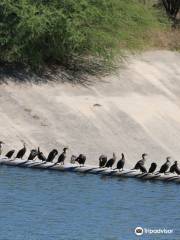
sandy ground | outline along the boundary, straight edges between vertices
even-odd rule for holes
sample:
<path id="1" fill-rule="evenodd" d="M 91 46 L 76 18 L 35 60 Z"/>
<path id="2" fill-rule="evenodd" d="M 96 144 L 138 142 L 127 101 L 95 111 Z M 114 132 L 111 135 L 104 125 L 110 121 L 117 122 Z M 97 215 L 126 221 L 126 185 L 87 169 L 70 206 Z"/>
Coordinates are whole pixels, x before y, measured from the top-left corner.
<path id="1" fill-rule="evenodd" d="M 149 154 L 149 163 L 156 161 L 161 164 L 167 155 L 171 155 L 174 159 L 179 160 L 180 153 L 180 53 L 164 51 L 156 51 L 154 52 L 148 52 L 138 56 L 130 58 L 125 65 L 120 68 L 116 73 L 98 80 L 91 78 L 91 84 L 87 86 L 75 85 L 68 83 L 29 84 L 25 83 L 19 84 L 9 81 L 9 84 L 0 84 L 0 137 L 6 144 L 4 147 L 4 153 L 11 148 L 19 149 L 22 145 L 21 140 L 24 140 L 29 148 L 40 146 L 42 150 L 47 154 L 52 148 L 56 148 L 61 152 L 63 146 L 69 146 L 68 159 L 73 152 L 73 154 L 86 153 L 88 163 L 97 163 L 98 156 L 103 153 L 111 157 L 113 151 L 120 157 L 121 152 L 125 153 L 127 167 L 132 167 L 144 151 Z"/>

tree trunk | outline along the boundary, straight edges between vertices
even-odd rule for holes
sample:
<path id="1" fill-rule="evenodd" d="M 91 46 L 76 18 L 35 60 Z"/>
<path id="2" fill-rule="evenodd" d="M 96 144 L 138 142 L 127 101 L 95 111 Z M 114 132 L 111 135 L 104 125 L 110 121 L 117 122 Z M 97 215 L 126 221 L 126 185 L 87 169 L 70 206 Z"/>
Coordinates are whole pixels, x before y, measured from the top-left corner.
<path id="1" fill-rule="evenodd" d="M 180 0 L 162 0 L 162 2 L 164 6 L 169 17 L 174 21 L 175 21 L 178 13 L 180 9 Z"/>

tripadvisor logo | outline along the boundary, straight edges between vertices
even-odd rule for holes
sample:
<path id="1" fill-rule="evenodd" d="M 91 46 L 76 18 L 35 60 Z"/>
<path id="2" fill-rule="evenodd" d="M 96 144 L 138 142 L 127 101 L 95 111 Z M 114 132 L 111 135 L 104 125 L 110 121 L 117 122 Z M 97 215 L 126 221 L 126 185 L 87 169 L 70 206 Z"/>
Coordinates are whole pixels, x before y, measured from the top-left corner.
<path id="1" fill-rule="evenodd" d="M 136 227 L 135 230 L 135 234 L 138 235 L 138 236 L 143 235 L 143 228 L 141 227 Z"/>
<path id="2" fill-rule="evenodd" d="M 152 229 L 148 228 L 143 228 L 139 226 L 135 228 L 135 234 L 138 236 L 140 236 L 144 234 L 173 234 L 174 230 L 173 229 L 159 228 Z"/>

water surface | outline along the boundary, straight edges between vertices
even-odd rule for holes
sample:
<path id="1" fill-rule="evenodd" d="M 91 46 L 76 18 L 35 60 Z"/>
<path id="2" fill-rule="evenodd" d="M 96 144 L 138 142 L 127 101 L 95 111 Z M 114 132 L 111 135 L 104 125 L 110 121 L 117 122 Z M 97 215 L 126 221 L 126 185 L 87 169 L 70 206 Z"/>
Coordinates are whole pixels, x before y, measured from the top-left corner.
<path id="1" fill-rule="evenodd" d="M 6 166 L 0 166 L 0 240 L 103 240 L 121 240 L 146 239 L 179 240 L 180 236 L 179 185 L 174 183 L 153 182 L 149 181 L 142 181 L 134 179 L 121 179 L 106 177 L 102 177 L 88 174 L 64 173 L 56 171 L 32 169 L 10 167 Z M 165 228 L 174 230 L 173 234 L 169 235 L 144 235 L 138 238 L 134 233 L 134 229 L 138 226 L 145 228 Z"/>

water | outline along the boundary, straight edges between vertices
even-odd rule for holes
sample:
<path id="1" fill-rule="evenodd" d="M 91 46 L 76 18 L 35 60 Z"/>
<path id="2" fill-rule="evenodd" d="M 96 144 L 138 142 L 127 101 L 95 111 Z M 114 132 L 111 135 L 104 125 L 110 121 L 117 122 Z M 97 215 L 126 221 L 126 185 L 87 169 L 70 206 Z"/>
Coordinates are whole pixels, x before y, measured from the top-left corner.
<path id="1" fill-rule="evenodd" d="M 0 169 L 0 240 L 103 240 L 122 240 L 145 239 L 180 240 L 180 234 L 179 185 L 172 183 L 142 181 L 134 179 L 120 179 L 107 177 L 103 178 L 99 176 L 85 174 L 67 173 L 52 171 L 20 168 L 1 166 Z M 165 235 L 145 235 L 138 237 L 133 233 L 136 226 L 141 226 L 147 228 L 165 228 L 174 230 L 173 234 Z"/>

